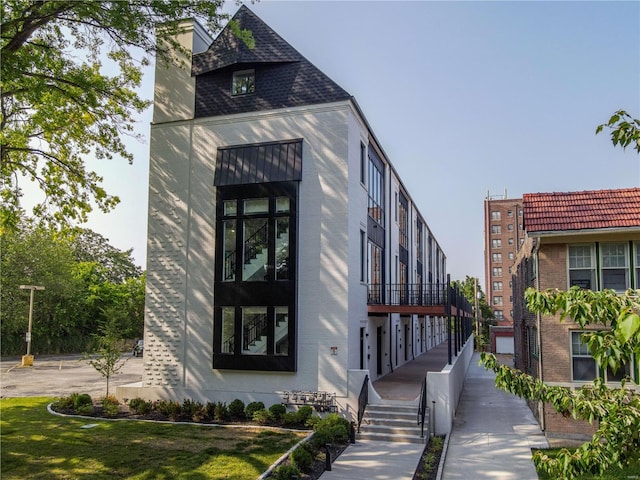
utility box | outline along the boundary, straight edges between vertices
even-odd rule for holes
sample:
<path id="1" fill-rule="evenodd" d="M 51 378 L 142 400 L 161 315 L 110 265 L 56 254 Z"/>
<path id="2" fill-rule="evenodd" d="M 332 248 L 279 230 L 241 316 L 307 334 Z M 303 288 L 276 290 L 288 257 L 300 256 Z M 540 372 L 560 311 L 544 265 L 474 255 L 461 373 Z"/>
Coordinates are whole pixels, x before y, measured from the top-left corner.
<path id="1" fill-rule="evenodd" d="M 23 355 L 22 358 L 22 366 L 25 367 L 29 366 L 33 366 L 34 356 L 32 355 Z"/>

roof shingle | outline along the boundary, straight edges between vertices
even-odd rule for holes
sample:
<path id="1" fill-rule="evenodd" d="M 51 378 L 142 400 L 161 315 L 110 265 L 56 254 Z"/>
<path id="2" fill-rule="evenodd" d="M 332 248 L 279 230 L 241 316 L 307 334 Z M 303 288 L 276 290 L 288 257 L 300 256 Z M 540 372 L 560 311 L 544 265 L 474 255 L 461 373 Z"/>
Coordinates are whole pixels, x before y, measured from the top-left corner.
<path id="1" fill-rule="evenodd" d="M 537 232 L 549 232 L 615 228 L 640 227 L 640 188 L 571 192 L 533 193 L 523 195 L 523 202 L 524 228 L 528 233 Z"/>

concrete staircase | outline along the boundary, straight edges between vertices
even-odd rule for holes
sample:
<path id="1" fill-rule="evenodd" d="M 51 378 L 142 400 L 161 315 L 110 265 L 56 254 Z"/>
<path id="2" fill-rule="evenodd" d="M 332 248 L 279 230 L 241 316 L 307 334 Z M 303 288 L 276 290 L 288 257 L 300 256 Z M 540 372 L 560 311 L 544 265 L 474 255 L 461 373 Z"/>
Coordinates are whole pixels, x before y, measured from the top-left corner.
<path id="1" fill-rule="evenodd" d="M 430 423 L 429 410 L 427 410 L 425 419 L 424 438 L 421 438 L 421 427 L 417 423 L 417 415 L 418 407 L 414 404 L 369 404 L 366 408 L 362 423 L 357 438 L 378 441 L 405 443 L 425 443 L 429 436 L 429 427 Z"/>

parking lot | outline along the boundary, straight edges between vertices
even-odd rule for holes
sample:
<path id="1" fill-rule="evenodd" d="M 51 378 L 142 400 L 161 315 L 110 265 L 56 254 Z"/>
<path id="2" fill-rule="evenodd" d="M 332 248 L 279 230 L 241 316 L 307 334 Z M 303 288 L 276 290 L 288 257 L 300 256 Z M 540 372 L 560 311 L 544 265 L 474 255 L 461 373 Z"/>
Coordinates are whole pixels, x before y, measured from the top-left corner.
<path id="1" fill-rule="evenodd" d="M 22 397 L 45 396 L 57 397 L 66 396 L 72 393 L 87 393 L 93 397 L 98 398 L 106 395 L 106 379 L 89 364 L 87 360 L 78 355 L 69 355 L 65 356 L 49 356 L 35 357 L 33 367 L 21 367 L 21 357 L 0 358 L 0 396 L 5 397 Z M 130 353 L 121 357 L 124 363 L 120 371 L 111 378 L 109 384 L 109 393 L 115 393 L 115 386 L 141 381 L 143 360 L 141 357 L 133 357 Z"/>

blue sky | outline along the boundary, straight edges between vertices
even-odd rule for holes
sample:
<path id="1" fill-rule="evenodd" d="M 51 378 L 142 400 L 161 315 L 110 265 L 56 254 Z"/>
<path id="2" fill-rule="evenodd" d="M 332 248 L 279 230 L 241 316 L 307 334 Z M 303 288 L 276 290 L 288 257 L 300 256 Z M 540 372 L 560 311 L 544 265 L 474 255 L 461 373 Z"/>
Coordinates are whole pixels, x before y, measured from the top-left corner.
<path id="1" fill-rule="evenodd" d="M 640 187 L 640 157 L 633 151 L 613 148 L 606 134 L 595 135 L 595 126 L 606 121 L 615 110 L 623 109 L 640 118 L 640 2 L 398 2 L 265 1 L 247 5 L 304 56 L 356 98 L 374 132 L 446 254 L 448 270 L 453 280 L 476 275 L 484 287 L 483 203 L 488 193 L 520 197 L 523 193 Z M 133 248 L 136 261 L 146 266 L 146 239 L 148 144 L 129 143 L 137 155 L 133 167 L 123 161 L 97 162 L 95 168 L 104 176 L 106 189 L 121 197 L 122 203 L 110 214 L 94 214 L 87 226 L 103 234 L 119 249 Z M 141 90 L 144 97 L 153 98 L 153 71 L 148 72 Z M 139 131 L 148 138 L 151 111 L 140 118 Z M 224 9 L 232 14 L 237 8 L 232 1 Z"/>

